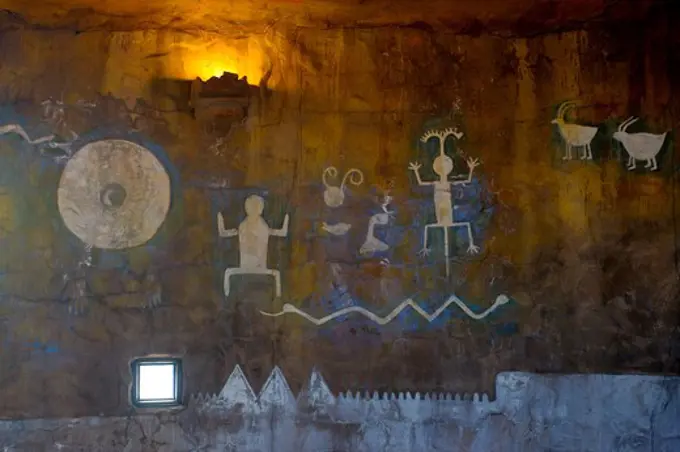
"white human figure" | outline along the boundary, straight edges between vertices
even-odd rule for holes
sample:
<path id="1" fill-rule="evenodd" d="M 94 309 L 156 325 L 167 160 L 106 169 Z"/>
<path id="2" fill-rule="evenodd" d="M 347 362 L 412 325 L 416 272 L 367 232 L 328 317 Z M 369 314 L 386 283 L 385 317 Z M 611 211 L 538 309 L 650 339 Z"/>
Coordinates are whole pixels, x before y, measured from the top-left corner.
<path id="1" fill-rule="evenodd" d="M 373 253 L 386 251 L 389 247 L 387 244 L 375 237 L 374 230 L 376 225 L 382 226 L 388 224 L 389 218 L 389 213 L 380 213 L 374 215 L 370 218 L 365 241 L 360 249 L 360 254 L 373 254 Z"/>
<path id="2" fill-rule="evenodd" d="M 436 219 L 436 223 L 426 225 L 423 236 L 423 248 L 419 254 L 427 255 L 431 252 L 428 246 L 428 233 L 431 228 L 441 228 L 444 232 L 444 250 L 446 261 L 446 273 L 448 277 L 450 272 L 449 251 L 449 228 L 456 227 L 466 227 L 468 238 L 468 253 L 475 254 L 479 252 L 479 247 L 475 245 L 470 222 L 454 222 L 453 211 L 456 207 L 453 203 L 451 192 L 451 185 L 464 185 L 471 182 L 474 169 L 479 165 L 478 159 L 468 158 L 467 162 L 469 169 L 467 180 L 449 181 L 448 177 L 454 169 L 453 160 L 444 153 L 445 141 L 448 136 L 453 136 L 458 139 L 462 137 L 462 133 L 458 133 L 452 129 L 447 129 L 439 132 L 429 131 L 421 138 L 421 142 L 427 142 L 430 138 L 435 137 L 439 138 L 440 155 L 436 157 L 433 163 L 433 170 L 439 176 L 439 180 L 433 181 L 422 181 L 419 171 L 421 164 L 414 162 L 409 163 L 409 167 L 415 174 L 419 186 L 427 186 L 432 185 L 434 189 L 434 199 Z"/>
<path id="3" fill-rule="evenodd" d="M 393 217 L 393 213 L 386 208 L 388 206 L 392 199 L 388 191 L 385 195 L 384 201 L 381 206 L 383 212 L 374 215 L 370 218 L 367 230 L 365 242 L 363 244 L 360 249 L 360 254 L 372 254 L 378 252 L 383 252 L 389 249 L 389 245 L 375 237 L 374 231 L 376 226 L 383 226 L 388 224 L 389 220 Z"/>
<path id="4" fill-rule="evenodd" d="M 245 200 L 246 217 L 241 223 L 238 229 L 225 229 L 223 215 L 218 212 L 218 228 L 219 236 L 225 238 L 239 236 L 240 267 L 226 269 L 224 277 L 224 288 L 225 294 L 228 298 L 230 291 L 230 277 L 235 275 L 252 274 L 270 275 L 274 277 L 277 297 L 281 297 L 281 290 L 280 271 L 267 268 L 268 241 L 270 236 L 286 237 L 288 233 L 289 215 L 286 215 L 281 229 L 271 229 L 263 218 L 264 200 L 260 196 L 252 195 Z"/>

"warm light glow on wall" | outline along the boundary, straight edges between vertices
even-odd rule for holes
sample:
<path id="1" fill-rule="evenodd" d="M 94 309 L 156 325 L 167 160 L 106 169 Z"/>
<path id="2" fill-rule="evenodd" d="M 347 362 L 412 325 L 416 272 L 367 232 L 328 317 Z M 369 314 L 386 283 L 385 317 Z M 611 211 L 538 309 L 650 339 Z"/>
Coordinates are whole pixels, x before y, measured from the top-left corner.
<path id="1" fill-rule="evenodd" d="M 206 81 L 212 77 L 220 77 L 224 72 L 228 72 L 238 74 L 240 78 L 247 74 L 243 74 L 243 70 L 239 70 L 238 64 L 235 62 L 229 62 L 222 58 L 206 58 L 202 59 L 196 58 L 191 58 L 190 60 L 185 62 L 185 69 L 187 73 L 187 78 L 193 78 L 197 77 L 204 81 Z M 251 80 L 251 76 L 248 77 L 249 82 L 257 84 L 258 80 Z"/>
<path id="2" fill-rule="evenodd" d="M 255 44 L 246 42 L 240 42 L 238 47 L 228 45 L 220 41 L 213 40 L 206 42 L 174 44 L 182 50 L 177 55 L 182 58 L 184 73 L 182 77 L 190 81 L 197 77 L 204 81 L 214 76 L 219 77 L 225 72 L 236 73 L 240 77 L 247 76 L 249 84 L 258 85 L 263 74 L 262 66 L 262 52 Z"/>
<path id="3" fill-rule="evenodd" d="M 198 77 L 205 81 L 215 75 L 219 76 L 225 71 L 236 74 L 240 77 L 246 76 L 250 85 L 258 85 L 271 63 L 267 55 L 271 46 L 262 36 L 253 35 L 246 38 L 232 39 L 220 35 L 204 34 L 197 36 L 179 32 L 175 33 L 157 35 L 144 32 L 114 33 L 109 43 L 104 74 L 99 90 L 124 100 L 129 108 L 133 108 L 139 98 L 149 100 L 155 97 L 152 87 L 153 78 L 193 81 Z M 168 40 L 159 40 L 161 35 L 166 36 Z"/>

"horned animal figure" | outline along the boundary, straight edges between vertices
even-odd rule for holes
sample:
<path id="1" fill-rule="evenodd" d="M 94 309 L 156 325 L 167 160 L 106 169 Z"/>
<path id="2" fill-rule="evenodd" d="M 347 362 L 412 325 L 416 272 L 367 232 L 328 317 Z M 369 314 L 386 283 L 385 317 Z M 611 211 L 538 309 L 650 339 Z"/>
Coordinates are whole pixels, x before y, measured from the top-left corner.
<path id="1" fill-rule="evenodd" d="M 624 147 L 629 155 L 627 166 L 628 170 L 633 170 L 636 166 L 635 160 L 647 160 L 646 168 L 653 172 L 658 169 L 656 158 L 662 147 L 668 132 L 662 134 L 640 133 L 629 133 L 626 131 L 629 126 L 639 120 L 639 118 L 630 117 L 618 127 L 618 131 L 613 134 L 613 138 L 621 143 Z"/>
<path id="2" fill-rule="evenodd" d="M 591 143 L 598 130 L 596 127 L 566 123 L 564 117 L 567 110 L 575 106 L 575 102 L 565 102 L 559 106 L 556 114 L 556 118 L 550 122 L 557 125 L 560 133 L 565 142 L 565 155 L 562 160 L 572 160 L 572 148 L 577 147 L 581 147 L 585 149 L 581 156 L 581 160 L 589 159 L 593 159 L 591 147 Z"/>

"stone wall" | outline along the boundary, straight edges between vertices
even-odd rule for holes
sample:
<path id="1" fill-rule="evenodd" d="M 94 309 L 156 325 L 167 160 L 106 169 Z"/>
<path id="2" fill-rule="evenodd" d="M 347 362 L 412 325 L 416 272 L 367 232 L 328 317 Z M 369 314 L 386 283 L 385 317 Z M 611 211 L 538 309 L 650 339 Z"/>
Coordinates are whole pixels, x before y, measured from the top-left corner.
<path id="1" fill-rule="evenodd" d="M 319 374 L 314 371 L 296 399 L 279 369 L 275 368 L 257 397 L 237 367 L 218 396 L 193 398 L 182 412 L 137 414 L 125 417 L 90 417 L 75 419 L 12 421 L 0 422 L 0 446 L 9 452 L 24 450 L 99 451 L 242 451 L 246 452 L 327 451 L 444 451 L 517 452 L 554 450 L 575 451 L 672 451 L 680 448 L 680 388 L 678 378 L 591 375 L 547 376 L 511 372 L 499 374 L 496 384 L 498 397 L 494 402 L 478 395 L 426 394 L 332 394 Z"/>
<path id="2" fill-rule="evenodd" d="M 390 392 L 493 392 L 496 374 L 510 370 L 559 373 L 678 373 L 678 189 L 674 130 L 678 119 L 675 18 L 657 9 L 637 22 L 590 24 L 587 28 L 530 36 L 469 35 L 415 27 L 332 29 L 288 28 L 282 24 L 254 34 L 193 35 L 176 31 L 84 32 L 28 29 L 3 31 L 1 47 L 0 178 L 0 418 L 119 416 L 128 413 L 129 360 L 149 353 L 183 356 L 187 394 L 216 391 L 236 363 L 258 389 L 276 365 L 285 371 L 292 390 L 299 391 L 314 366 L 323 374 L 330 388 Z M 191 99 L 191 79 L 222 69 L 248 76 L 247 118 L 203 124 Z M 263 199 L 263 218 L 275 234 L 263 250 L 267 269 L 279 271 L 281 294 L 277 296 L 275 274 L 244 262 L 262 262 L 263 248 L 242 247 L 234 232 L 245 218 L 245 200 L 255 194 Z M 453 172 L 439 187 L 417 185 L 438 180 L 434 164 L 441 151 L 452 160 Z M 125 140 L 123 151 L 154 163 L 140 167 L 131 156 L 113 160 L 110 140 Z M 659 140 L 626 141 L 625 133 L 667 134 Z M 124 192 L 128 216 L 109 213 Z M 577 107 L 560 116 L 564 101 L 577 100 Z M 641 118 L 625 130 L 618 130 L 629 116 Z M 102 237 L 108 248 L 93 245 L 87 237 Z M 226 269 L 231 288 L 227 297 L 224 286 Z M 586 127 L 570 135 L 570 123 Z M 83 160 L 87 148 L 98 158 Z M 218 233 L 220 212 L 225 232 Z"/>

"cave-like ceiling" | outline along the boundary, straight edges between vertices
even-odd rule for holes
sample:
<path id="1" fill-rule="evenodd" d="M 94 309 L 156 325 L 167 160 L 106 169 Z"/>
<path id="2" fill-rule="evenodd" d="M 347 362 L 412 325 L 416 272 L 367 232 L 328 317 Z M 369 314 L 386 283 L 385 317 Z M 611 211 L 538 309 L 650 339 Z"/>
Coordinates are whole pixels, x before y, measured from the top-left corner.
<path id="1" fill-rule="evenodd" d="M 581 26 L 585 23 L 639 18 L 646 13 L 650 5 L 668 0 L 0 0 L 0 28 L 30 27 L 84 31 L 97 30 L 134 30 L 163 28 L 190 31 L 226 32 L 270 26 L 283 23 L 303 27 L 370 27 L 390 25 L 414 27 L 442 27 L 470 34 L 489 32 L 527 35 Z"/>

